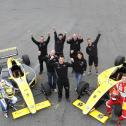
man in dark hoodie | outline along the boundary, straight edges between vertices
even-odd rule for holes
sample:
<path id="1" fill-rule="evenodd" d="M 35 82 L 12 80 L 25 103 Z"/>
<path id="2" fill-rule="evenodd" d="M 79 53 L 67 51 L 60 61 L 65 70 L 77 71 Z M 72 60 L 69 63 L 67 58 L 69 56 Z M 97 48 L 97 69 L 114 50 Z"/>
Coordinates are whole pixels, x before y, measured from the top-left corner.
<path id="1" fill-rule="evenodd" d="M 64 47 L 64 43 L 66 39 L 66 32 L 65 34 L 61 33 L 57 35 L 57 33 L 54 27 L 53 29 L 54 33 L 55 47 L 54 45 L 56 54 L 59 58 L 59 56 L 63 56 L 64 55 L 63 52 Z"/>
<path id="2" fill-rule="evenodd" d="M 45 58 L 45 57 L 47 54 L 47 47 L 50 40 L 50 33 L 48 33 L 48 37 L 45 41 L 44 38 L 44 36 L 42 36 L 41 35 L 40 40 L 36 41 L 38 40 L 35 40 L 34 36 L 33 38 L 33 34 L 31 34 L 31 38 L 34 43 L 38 46 L 38 51 L 39 49 L 38 53 L 38 57 L 40 66 L 40 70 L 39 74 L 42 74 L 43 70 L 43 62 Z"/>
<path id="3" fill-rule="evenodd" d="M 81 35 L 79 34 L 73 34 L 72 37 L 68 37 L 67 42 L 69 45 L 70 43 L 70 58 L 72 58 L 76 57 L 78 51 L 80 51 L 81 47 L 80 45 L 83 41 L 83 39 Z"/>
<path id="4" fill-rule="evenodd" d="M 53 63 L 54 66 L 57 74 L 57 79 L 58 93 L 58 101 L 60 102 L 62 99 L 62 95 L 63 87 L 65 90 L 65 95 L 67 100 L 69 101 L 69 88 L 70 88 L 68 76 L 68 67 L 72 67 L 72 64 L 69 63 L 64 61 L 64 57 L 62 55 L 61 57 L 60 55 L 59 60 L 57 63 Z"/>
<path id="5" fill-rule="evenodd" d="M 88 45 L 86 48 L 86 51 L 88 55 L 89 71 L 88 74 L 91 74 L 92 66 L 94 62 L 94 64 L 97 76 L 98 74 L 98 51 L 97 46 L 99 39 L 101 35 L 102 34 L 98 34 L 95 41 L 93 42 L 91 38 L 89 38 L 87 39 Z"/>

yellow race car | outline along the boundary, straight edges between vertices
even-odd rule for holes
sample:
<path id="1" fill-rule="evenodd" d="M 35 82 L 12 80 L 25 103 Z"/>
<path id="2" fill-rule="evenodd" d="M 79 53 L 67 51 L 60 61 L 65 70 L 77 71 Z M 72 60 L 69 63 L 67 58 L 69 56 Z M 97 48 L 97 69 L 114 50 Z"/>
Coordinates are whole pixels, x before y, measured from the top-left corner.
<path id="1" fill-rule="evenodd" d="M 18 49 L 15 47 L 11 47 L 13 48 L 9 48 L 1 50 L 0 51 L 0 63 L 1 73 L 1 77 L 4 79 L 8 79 L 10 75 L 9 71 L 8 70 L 8 65 L 6 65 L 10 62 L 7 62 L 6 58 L 7 59 L 11 57 L 18 56 Z M 28 56 L 29 55 L 22 55 L 22 58 L 16 58 L 15 60 L 19 62 L 20 63 L 20 67 L 24 69 L 25 73 L 27 73 L 27 76 L 26 76 L 28 83 L 30 87 L 34 87 L 34 85 L 35 85 L 37 81 L 36 78 L 36 74 L 32 68 L 28 66 L 30 66 L 30 60 Z M 13 83 L 13 87 L 14 86 L 16 90 L 19 90 L 16 84 L 15 85 L 15 81 L 11 80 L 11 83 Z"/>
<path id="2" fill-rule="evenodd" d="M 120 81 L 123 74 L 124 73 L 126 73 L 126 66 L 125 57 L 121 56 L 118 56 L 115 60 L 115 67 L 110 68 L 104 71 L 100 74 L 99 74 L 98 78 L 98 82 L 97 83 L 98 86 L 91 94 L 89 88 L 89 84 L 86 82 L 82 81 L 77 89 L 78 96 L 77 100 L 75 100 L 72 104 L 79 109 L 83 111 L 81 112 L 85 115 L 89 115 L 93 117 L 102 123 L 106 123 L 106 122 L 110 117 L 107 116 L 98 110 L 99 107 L 103 104 L 105 104 L 106 100 L 110 99 L 109 98 L 109 94 L 108 93 L 111 88 Z M 121 107 L 117 105 L 117 106 L 114 107 L 114 113 L 118 116 L 120 116 L 122 111 Z M 85 93 L 89 95 L 90 95 L 87 101 L 85 102 L 84 102 L 81 100 L 80 99 Z"/>
<path id="3" fill-rule="evenodd" d="M 36 83 L 36 75 L 33 69 L 27 65 L 30 65 L 30 61 L 28 56 L 26 55 L 22 56 L 22 60 L 19 58 L 15 58 L 13 57 L 18 55 L 18 51 L 16 47 L 12 47 L 14 48 L 11 48 L 0 50 L 0 54 L 11 51 L 15 51 L 16 53 L 11 54 L 4 56 L 0 56 L 1 66 L 1 75 L 2 79 L 5 79 L 10 82 L 17 91 L 18 92 L 20 92 L 22 96 L 24 101 L 25 101 L 26 107 L 22 109 L 12 112 L 12 115 L 14 119 L 15 119 L 30 113 L 33 114 L 37 112 L 39 110 L 51 106 L 51 103 L 47 100 L 44 101 L 36 104 L 34 99 L 33 94 L 31 90 L 31 86 L 32 88 Z M 7 61 L 3 62 L 1 61 L 5 59 L 7 59 Z"/>

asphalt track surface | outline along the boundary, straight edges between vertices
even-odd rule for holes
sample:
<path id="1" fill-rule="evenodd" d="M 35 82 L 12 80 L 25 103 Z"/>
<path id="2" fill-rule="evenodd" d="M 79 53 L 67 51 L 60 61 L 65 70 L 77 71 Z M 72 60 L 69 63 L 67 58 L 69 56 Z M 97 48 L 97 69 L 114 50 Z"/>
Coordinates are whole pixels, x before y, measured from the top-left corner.
<path id="1" fill-rule="evenodd" d="M 87 37 L 92 37 L 94 40 L 99 31 L 102 35 L 98 45 L 99 51 L 99 64 L 100 72 L 112 66 L 114 61 L 115 57 L 119 55 L 126 55 L 126 48 L 125 44 L 126 36 L 126 19 L 125 15 L 126 9 L 126 0 L 0 0 L 0 49 L 15 46 L 19 47 L 20 54 L 28 54 L 30 57 L 32 65 L 31 65 L 36 71 L 38 73 L 37 48 L 31 41 L 30 36 L 32 32 L 37 40 L 41 34 L 47 36 L 47 32 L 51 32 L 51 40 L 49 44 L 48 49 L 49 50 L 53 49 L 54 43 L 52 27 L 56 28 L 57 32 L 67 32 L 67 35 L 75 33 L 81 33 L 85 41 L 82 45 L 82 50 L 85 54 L 86 41 Z M 0 114 L 0 126 L 62 126 L 101 126 L 102 124 L 92 118 L 88 116 L 84 116 L 79 110 L 75 108 L 63 98 L 62 102 L 59 105 L 57 102 L 57 94 L 54 93 L 50 98 L 53 106 L 48 109 L 43 110 L 34 115 L 29 115 L 19 119 L 18 120 L 6 119 Z M 71 74 L 71 68 L 69 71 L 69 75 L 71 87 L 71 102 L 76 98 L 76 94 L 74 90 L 76 83 L 75 85 L 74 75 Z M 94 72 L 91 76 L 86 76 L 87 81 L 91 84 L 91 87 L 96 87 L 96 82 L 97 78 Z M 69 62 L 69 45 L 65 44 L 65 48 L 64 51 L 66 56 L 65 60 Z M 43 75 L 38 77 L 41 81 L 46 82 L 47 80 L 46 69 L 45 67 Z M 116 124 L 111 120 L 105 125 L 111 126 Z M 126 121 L 122 123 L 125 125 Z M 87 57 L 86 53 L 85 55 L 86 59 Z"/>

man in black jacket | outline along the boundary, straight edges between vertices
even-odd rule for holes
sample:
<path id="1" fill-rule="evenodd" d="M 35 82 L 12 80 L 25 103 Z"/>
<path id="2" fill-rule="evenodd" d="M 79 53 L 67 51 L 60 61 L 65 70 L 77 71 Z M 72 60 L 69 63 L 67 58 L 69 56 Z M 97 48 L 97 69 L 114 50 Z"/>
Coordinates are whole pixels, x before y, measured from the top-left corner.
<path id="1" fill-rule="evenodd" d="M 99 39 L 101 35 L 102 34 L 98 34 L 95 41 L 93 43 L 92 40 L 93 39 L 89 38 L 87 39 L 88 45 L 86 48 L 86 51 L 89 57 L 88 60 L 89 66 L 89 70 L 88 74 L 92 74 L 91 73 L 93 62 L 96 70 L 96 74 L 98 75 L 98 53 L 97 46 Z"/>
<path id="2" fill-rule="evenodd" d="M 51 50 L 49 55 L 47 56 L 46 57 L 45 62 L 46 60 L 47 73 L 48 79 L 48 83 L 51 89 L 55 92 L 57 92 L 56 86 L 57 80 L 55 69 L 52 63 L 53 62 L 54 63 L 58 62 L 58 59 L 56 55 L 55 54 L 55 50 Z"/>
<path id="3" fill-rule="evenodd" d="M 80 51 L 81 47 L 80 45 L 83 41 L 83 39 L 81 35 L 77 34 L 73 34 L 73 36 L 72 37 L 68 37 L 67 42 L 69 45 L 70 43 L 70 58 L 72 58 L 76 57 L 78 51 Z"/>
<path id="4" fill-rule="evenodd" d="M 41 36 L 39 41 L 35 40 L 35 38 L 34 38 L 32 33 L 31 37 L 32 41 L 38 46 L 38 51 L 39 49 L 38 53 L 38 57 L 40 65 L 40 70 L 39 74 L 42 74 L 43 70 L 43 62 L 45 58 L 45 57 L 47 54 L 47 47 L 50 40 L 50 33 L 48 33 L 48 37 L 47 40 L 44 40 L 44 36 Z"/>
<path id="5" fill-rule="evenodd" d="M 64 55 L 63 52 L 64 47 L 64 43 L 66 39 L 66 32 L 65 34 L 61 33 L 57 35 L 57 33 L 54 27 L 53 29 L 54 33 L 55 47 L 55 51 L 57 56 L 60 57 L 58 56 L 63 56 Z"/>
<path id="6" fill-rule="evenodd" d="M 57 75 L 57 79 L 58 91 L 58 101 L 60 102 L 62 98 L 62 92 L 64 86 L 65 91 L 65 95 L 67 100 L 69 100 L 69 88 L 70 88 L 68 76 L 68 67 L 72 67 L 72 64 L 68 63 L 69 62 L 64 62 L 64 57 L 62 56 L 59 57 L 59 62 L 58 63 L 54 63 L 54 66 L 56 70 Z"/>

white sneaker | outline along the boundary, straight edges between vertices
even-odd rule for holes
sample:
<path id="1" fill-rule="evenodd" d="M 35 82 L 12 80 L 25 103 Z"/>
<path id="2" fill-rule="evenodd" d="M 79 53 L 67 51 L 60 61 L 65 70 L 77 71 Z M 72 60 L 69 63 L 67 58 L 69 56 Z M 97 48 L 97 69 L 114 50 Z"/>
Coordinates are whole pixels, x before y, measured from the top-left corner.
<path id="1" fill-rule="evenodd" d="M 96 73 L 97 77 L 99 74 L 97 71 Z"/>
<path id="2" fill-rule="evenodd" d="M 8 114 L 6 113 L 4 113 L 4 117 L 8 118 Z"/>
<path id="3" fill-rule="evenodd" d="M 90 72 L 89 70 L 88 75 L 91 75 L 91 71 Z"/>
<path id="4" fill-rule="evenodd" d="M 57 93 L 57 89 L 54 89 L 54 92 Z"/>
<path id="5" fill-rule="evenodd" d="M 86 76 L 86 73 L 84 71 L 83 76 Z"/>
<path id="6" fill-rule="evenodd" d="M 73 89 L 77 92 L 77 88 Z"/>

